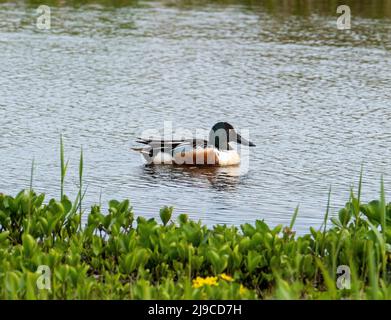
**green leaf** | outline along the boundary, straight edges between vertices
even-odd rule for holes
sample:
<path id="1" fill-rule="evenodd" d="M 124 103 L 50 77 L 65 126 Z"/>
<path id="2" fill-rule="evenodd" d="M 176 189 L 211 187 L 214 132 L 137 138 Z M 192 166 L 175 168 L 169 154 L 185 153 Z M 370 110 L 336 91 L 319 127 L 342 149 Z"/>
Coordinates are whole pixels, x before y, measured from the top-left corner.
<path id="1" fill-rule="evenodd" d="M 296 206 L 298 207 L 296 207 L 290 223 L 289 229 L 292 230 L 298 214 L 299 209 L 299 205 Z"/>
<path id="2" fill-rule="evenodd" d="M 241 228 L 244 235 L 247 236 L 252 237 L 255 232 L 256 232 L 256 229 L 251 225 L 247 223 L 242 225 L 241 224 Z"/>
<path id="3" fill-rule="evenodd" d="M 68 214 L 72 209 L 72 203 L 67 196 L 64 195 L 61 201 L 61 203 L 64 209 L 65 214 Z"/>
<path id="4" fill-rule="evenodd" d="M 5 286 L 7 290 L 8 291 L 13 294 L 16 295 L 17 292 L 19 287 L 19 279 L 18 275 L 14 272 L 7 272 L 5 279 Z"/>
<path id="5" fill-rule="evenodd" d="M 340 223 L 344 226 L 346 226 L 350 220 L 351 218 L 351 210 L 349 210 L 345 208 L 344 208 L 340 210 L 338 214 Z"/>
<path id="6" fill-rule="evenodd" d="M 249 272 L 249 273 L 253 273 L 255 270 L 260 264 L 262 260 L 262 256 L 256 252 L 254 251 L 250 251 L 248 252 L 247 261 L 247 268 Z"/>
<path id="7" fill-rule="evenodd" d="M 178 217 L 178 219 L 180 223 L 180 224 L 184 224 L 188 222 L 188 215 L 184 214 L 180 214 Z"/>
<path id="8" fill-rule="evenodd" d="M 165 206 L 160 210 L 160 217 L 162 221 L 165 227 L 171 218 L 172 214 L 174 208 L 173 207 L 169 207 Z"/>
<path id="9" fill-rule="evenodd" d="M 22 238 L 23 250 L 26 257 L 31 257 L 35 251 L 36 245 L 35 239 L 30 235 L 28 234 L 23 234 Z"/>
<path id="10" fill-rule="evenodd" d="M 8 237 L 10 233 L 9 231 L 3 231 L 5 232 L 1 232 L 0 235 L 0 243 L 4 242 Z"/>

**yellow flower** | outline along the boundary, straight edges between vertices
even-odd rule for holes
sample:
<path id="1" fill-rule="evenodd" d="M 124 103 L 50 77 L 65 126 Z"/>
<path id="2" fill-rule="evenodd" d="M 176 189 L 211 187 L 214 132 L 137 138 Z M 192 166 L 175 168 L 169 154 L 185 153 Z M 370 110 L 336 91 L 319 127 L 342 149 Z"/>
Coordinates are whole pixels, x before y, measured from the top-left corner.
<path id="1" fill-rule="evenodd" d="M 193 279 L 193 288 L 199 288 L 205 286 L 203 285 L 217 286 L 218 284 L 217 279 L 219 278 L 215 277 L 208 277 L 204 278 L 200 277 L 195 278 L 197 279 Z"/>
<path id="2" fill-rule="evenodd" d="M 241 283 L 239 291 L 240 295 L 242 295 L 246 293 L 247 291 L 247 290 Z"/>
<path id="3" fill-rule="evenodd" d="M 203 280 L 205 285 L 216 286 L 218 285 L 217 280 L 219 278 L 215 277 L 207 277 Z"/>
<path id="4" fill-rule="evenodd" d="M 234 280 L 231 276 L 227 275 L 224 273 L 223 272 L 220 276 L 223 280 L 231 282 Z"/>
<path id="5" fill-rule="evenodd" d="M 195 288 L 199 288 L 203 286 L 204 282 L 203 280 L 204 280 L 203 278 L 199 277 L 195 278 L 197 279 L 193 279 L 193 287 Z"/>

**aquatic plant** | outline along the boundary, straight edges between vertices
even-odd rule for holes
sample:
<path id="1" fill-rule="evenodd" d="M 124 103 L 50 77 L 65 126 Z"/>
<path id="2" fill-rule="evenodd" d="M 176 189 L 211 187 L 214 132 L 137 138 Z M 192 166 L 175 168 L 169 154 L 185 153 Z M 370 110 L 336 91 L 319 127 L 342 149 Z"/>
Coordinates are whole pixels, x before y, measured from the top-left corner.
<path id="1" fill-rule="evenodd" d="M 92 206 L 85 226 L 80 230 L 80 214 L 64 194 L 61 202 L 53 198 L 44 204 L 44 194 L 37 194 L 31 190 L 23 190 L 16 197 L 0 194 L 0 298 L 7 299 L 144 299 L 150 298 L 169 299 L 204 299 L 301 298 L 316 299 L 321 298 L 338 299 L 343 297 L 357 299 L 365 298 L 384 299 L 391 297 L 390 275 L 391 241 L 391 204 L 386 204 L 382 195 L 379 201 L 361 204 L 352 193 L 350 200 L 332 221 L 333 225 L 327 230 L 310 228 L 310 233 L 297 237 L 289 227 L 278 226 L 271 229 L 264 221 L 241 225 L 241 230 L 233 226 L 217 225 L 211 229 L 182 215 L 178 219 L 178 223 L 167 224 L 167 216 L 162 214 L 162 225 L 154 219 L 138 218 L 136 225 L 129 201 L 109 201 L 108 213 L 103 213 L 99 205 Z M 351 273 L 351 289 L 337 289 L 337 270 L 340 265 L 349 266 Z M 40 265 L 47 265 L 51 271 L 51 290 L 37 289 L 36 282 L 41 275 L 37 272 Z"/>
<path id="2" fill-rule="evenodd" d="M 85 225 L 81 226 L 81 215 L 87 212 L 81 206 L 82 192 L 82 155 L 79 168 L 80 187 L 75 201 L 71 202 L 63 190 L 66 167 L 61 146 L 61 196 L 59 200 L 51 199 L 45 202 L 45 195 L 35 193 L 32 187 L 33 165 L 32 165 L 30 189 L 21 191 L 15 197 L 0 193 L 0 299 L 261 299 L 391 299 L 390 274 L 391 246 L 391 203 L 386 203 L 383 179 L 381 183 L 379 200 L 361 204 L 361 173 L 357 196 L 351 189 L 350 199 L 328 225 L 330 210 L 328 205 L 323 226 L 318 229 L 311 227 L 307 234 L 297 236 L 293 230 L 299 207 L 294 211 L 290 225 L 285 228 L 281 225 L 270 227 L 263 221 L 257 220 L 253 224 L 245 223 L 238 228 L 234 226 L 216 225 L 211 228 L 190 219 L 184 214 L 178 216 L 177 221 L 172 220 L 173 207 L 164 207 L 160 212 L 161 223 L 154 219 L 139 217 L 134 222 L 134 214 L 129 200 L 109 200 L 107 212 L 103 212 L 101 205 L 92 205 L 87 216 Z M 51 273 L 42 274 L 42 266 Z M 38 288 L 37 284 L 43 282 L 45 286 Z M 346 271 L 341 279 L 341 268 Z"/>

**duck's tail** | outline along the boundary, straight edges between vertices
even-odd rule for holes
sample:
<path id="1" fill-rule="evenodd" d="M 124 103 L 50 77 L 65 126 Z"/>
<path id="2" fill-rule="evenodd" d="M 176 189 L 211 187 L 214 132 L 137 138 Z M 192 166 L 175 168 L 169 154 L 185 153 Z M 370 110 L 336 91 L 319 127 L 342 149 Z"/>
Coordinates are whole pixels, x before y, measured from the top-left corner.
<path id="1" fill-rule="evenodd" d="M 149 154 L 150 150 L 150 148 L 140 147 L 136 148 L 138 147 L 133 147 L 130 149 L 136 152 L 138 152 L 142 154 L 147 154 L 145 155 Z"/>

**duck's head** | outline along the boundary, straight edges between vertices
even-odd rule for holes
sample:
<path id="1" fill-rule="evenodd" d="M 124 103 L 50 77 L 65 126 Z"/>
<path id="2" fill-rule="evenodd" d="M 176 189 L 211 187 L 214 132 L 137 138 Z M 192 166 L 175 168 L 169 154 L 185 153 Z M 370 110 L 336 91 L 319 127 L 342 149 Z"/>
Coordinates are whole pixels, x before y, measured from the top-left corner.
<path id="1" fill-rule="evenodd" d="M 255 144 L 245 139 L 239 134 L 235 130 L 232 125 L 226 122 L 217 122 L 212 128 L 209 134 L 209 143 L 215 147 L 220 150 L 230 150 L 229 142 L 236 142 L 246 146 L 255 147 Z"/>

